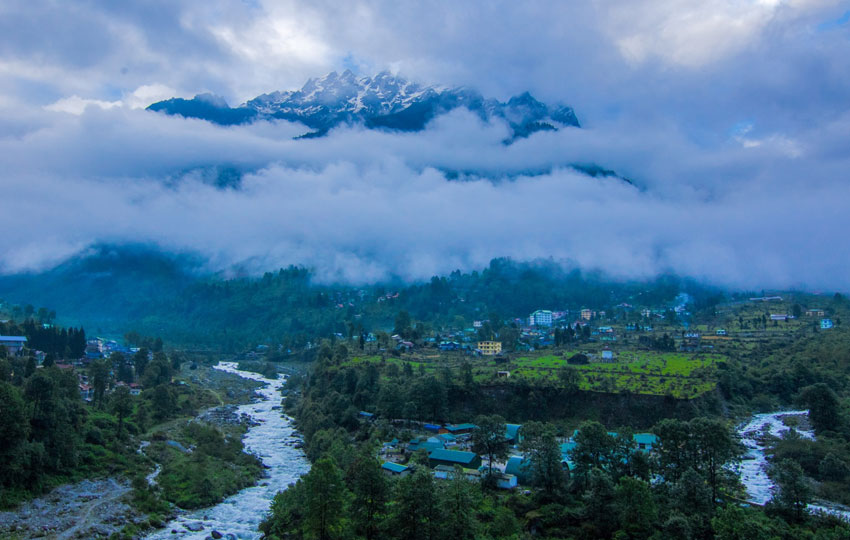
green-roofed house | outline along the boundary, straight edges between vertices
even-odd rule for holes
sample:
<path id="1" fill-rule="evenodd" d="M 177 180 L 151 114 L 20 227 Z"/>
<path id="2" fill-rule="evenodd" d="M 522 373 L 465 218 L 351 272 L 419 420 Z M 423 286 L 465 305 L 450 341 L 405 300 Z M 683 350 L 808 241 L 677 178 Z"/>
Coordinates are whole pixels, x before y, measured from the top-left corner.
<path id="1" fill-rule="evenodd" d="M 455 436 L 470 433 L 478 427 L 474 424 L 470 423 L 454 424 L 448 424 L 441 428 L 439 432 L 441 434 L 445 433 L 449 433 Z"/>
<path id="2" fill-rule="evenodd" d="M 429 465 L 432 469 L 439 465 L 445 465 L 450 466 L 459 465 L 464 468 L 469 468 L 476 469 L 481 466 L 481 458 L 476 453 L 470 452 L 441 449 L 435 449 L 429 455 Z"/>
<path id="3" fill-rule="evenodd" d="M 408 450 L 411 452 L 416 452 L 420 450 L 424 450 L 430 452 L 437 449 L 441 449 L 444 447 L 444 443 L 439 439 L 435 437 L 431 437 L 427 439 L 421 438 L 412 439 L 408 445 Z"/>
<path id="4" fill-rule="evenodd" d="M 381 467 L 382 471 L 389 476 L 403 477 L 411 473 L 410 467 L 396 463 L 392 462 L 384 462 Z"/>
<path id="5" fill-rule="evenodd" d="M 457 444 L 457 438 L 453 435 L 449 433 L 445 433 L 437 436 L 437 438 L 443 442 L 444 446 L 449 446 Z"/>
<path id="6" fill-rule="evenodd" d="M 658 437 L 651 433 L 638 433 L 633 435 L 633 439 L 637 445 L 638 449 L 646 452 L 650 452 L 658 443 Z"/>

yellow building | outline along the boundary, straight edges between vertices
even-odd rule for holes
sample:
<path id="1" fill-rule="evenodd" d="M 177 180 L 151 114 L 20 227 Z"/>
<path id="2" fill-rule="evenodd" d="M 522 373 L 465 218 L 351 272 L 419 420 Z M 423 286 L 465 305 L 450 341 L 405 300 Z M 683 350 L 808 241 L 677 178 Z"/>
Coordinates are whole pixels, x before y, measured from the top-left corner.
<path id="1" fill-rule="evenodd" d="M 493 355 L 500 354 L 502 350 L 502 343 L 493 341 L 478 341 L 477 348 L 485 355 Z"/>

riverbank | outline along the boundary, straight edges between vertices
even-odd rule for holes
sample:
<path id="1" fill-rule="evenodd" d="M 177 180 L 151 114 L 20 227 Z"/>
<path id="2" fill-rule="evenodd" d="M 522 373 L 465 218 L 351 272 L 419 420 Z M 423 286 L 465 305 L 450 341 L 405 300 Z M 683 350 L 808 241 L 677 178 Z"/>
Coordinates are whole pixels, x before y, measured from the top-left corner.
<path id="1" fill-rule="evenodd" d="M 741 425 L 737 430 L 746 451 L 740 463 L 734 468 L 738 473 L 746 490 L 748 501 L 763 507 L 773 496 L 775 484 L 768 474 L 769 463 L 767 457 L 768 446 L 771 438 L 781 438 L 791 430 L 786 419 L 794 417 L 795 431 L 801 438 L 815 440 L 815 434 L 809 423 L 807 410 L 788 410 L 754 415 L 749 421 Z M 809 512 L 822 512 L 850 521 L 850 509 L 827 501 L 819 501 L 808 505 Z"/>
<path id="2" fill-rule="evenodd" d="M 131 454 L 112 453 L 118 461 L 109 465 L 110 476 L 88 478 L 58 486 L 7 511 L 0 512 L 0 538 L 27 540 L 35 538 L 104 538 L 117 533 L 122 537 L 134 537 L 141 531 L 163 525 L 163 521 L 174 516 L 174 510 L 157 495 L 156 487 L 166 461 L 153 459 L 157 446 L 172 445 L 176 448 L 190 446 L 190 441 L 182 437 L 180 433 L 191 420 L 218 428 L 227 436 L 240 440 L 250 424 L 250 418 L 238 413 L 239 407 L 260 398 L 256 391 L 264 383 L 202 365 L 193 370 L 186 366 L 175 378 L 175 385 L 183 381 L 196 390 L 193 395 L 197 405 L 204 408 L 195 416 L 182 416 L 151 427 L 148 432 L 130 439 Z M 139 496 L 139 486 L 130 479 L 141 475 L 145 476 L 143 485 L 154 489 Z M 244 485 L 253 485 L 263 472 L 259 472 Z"/>
<path id="3" fill-rule="evenodd" d="M 258 526 L 267 513 L 273 497 L 308 471 L 310 465 L 303 453 L 295 446 L 300 442 L 291 419 L 282 415 L 280 409 L 281 391 L 286 379 L 269 379 L 260 374 L 239 370 L 237 364 L 232 362 L 221 362 L 215 367 L 223 372 L 233 374 L 263 384 L 256 391 L 259 401 L 237 407 L 234 413 L 238 416 L 246 415 L 252 422 L 243 438 L 245 450 L 257 456 L 265 468 L 266 474 L 259 484 L 245 489 L 212 507 L 189 512 L 182 512 L 164 527 L 148 536 L 148 540 L 160 540 L 168 538 L 178 538 L 188 540 L 204 540 L 215 531 L 225 537 L 230 534 L 235 538 L 260 538 Z"/>

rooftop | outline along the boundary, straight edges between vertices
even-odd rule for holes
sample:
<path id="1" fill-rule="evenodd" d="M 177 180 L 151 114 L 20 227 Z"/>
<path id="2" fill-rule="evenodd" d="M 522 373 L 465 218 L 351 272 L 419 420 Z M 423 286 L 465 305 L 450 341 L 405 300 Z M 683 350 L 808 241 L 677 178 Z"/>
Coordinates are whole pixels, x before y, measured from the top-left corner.
<path id="1" fill-rule="evenodd" d="M 430 453 L 429 458 L 436 460 L 453 462 L 458 463 L 468 464 L 475 460 L 478 456 L 474 452 L 469 452 L 441 449 L 435 449 Z"/>
<path id="2" fill-rule="evenodd" d="M 399 473 L 406 471 L 408 468 L 407 466 L 396 463 L 390 462 L 384 462 L 381 467 L 386 470 L 388 470 L 392 472 Z"/>

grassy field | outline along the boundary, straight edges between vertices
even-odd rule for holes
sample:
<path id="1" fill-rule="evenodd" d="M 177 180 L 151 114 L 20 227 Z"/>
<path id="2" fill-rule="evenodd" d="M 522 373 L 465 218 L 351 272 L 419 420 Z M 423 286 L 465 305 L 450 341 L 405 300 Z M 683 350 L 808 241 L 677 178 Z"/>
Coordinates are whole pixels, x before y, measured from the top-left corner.
<path id="1" fill-rule="evenodd" d="M 669 353 L 649 351 L 625 351 L 617 354 L 613 363 L 592 362 L 588 364 L 574 366 L 580 373 L 579 389 L 586 391 L 642 394 L 655 395 L 668 395 L 682 399 L 689 399 L 714 389 L 716 382 L 715 376 L 717 364 L 726 360 L 724 356 L 716 354 Z M 464 361 L 470 362 L 475 380 L 480 383 L 501 382 L 506 384 L 530 382 L 555 387 L 563 385 L 559 373 L 567 363 L 566 359 L 580 351 L 564 351 L 557 354 L 529 353 L 498 362 L 492 358 L 482 357 L 475 358 L 429 351 L 399 358 L 374 356 L 353 358 L 348 363 L 357 364 L 372 362 L 402 366 L 408 362 L 414 370 L 424 369 L 427 373 L 435 373 L 446 365 L 456 372 Z M 496 375 L 498 371 L 510 371 L 510 377 L 501 378 Z"/>

